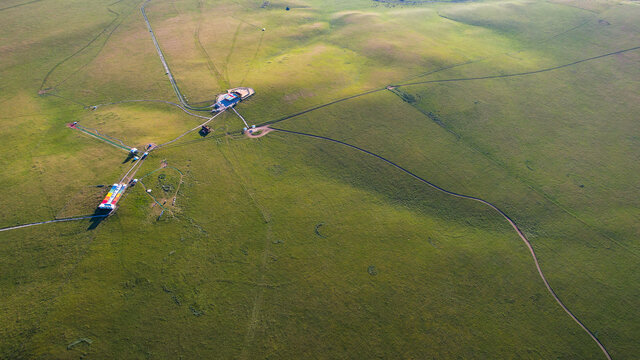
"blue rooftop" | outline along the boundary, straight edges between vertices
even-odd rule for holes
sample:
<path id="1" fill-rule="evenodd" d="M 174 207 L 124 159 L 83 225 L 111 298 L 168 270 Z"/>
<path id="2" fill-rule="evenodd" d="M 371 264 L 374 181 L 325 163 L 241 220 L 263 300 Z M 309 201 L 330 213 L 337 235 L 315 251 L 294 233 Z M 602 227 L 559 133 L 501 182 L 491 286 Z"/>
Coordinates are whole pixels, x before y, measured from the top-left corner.
<path id="1" fill-rule="evenodd" d="M 223 97 L 223 99 L 219 101 L 219 105 L 220 104 L 224 107 L 228 107 L 234 105 L 240 101 L 241 99 L 240 97 L 234 94 L 228 94 Z"/>

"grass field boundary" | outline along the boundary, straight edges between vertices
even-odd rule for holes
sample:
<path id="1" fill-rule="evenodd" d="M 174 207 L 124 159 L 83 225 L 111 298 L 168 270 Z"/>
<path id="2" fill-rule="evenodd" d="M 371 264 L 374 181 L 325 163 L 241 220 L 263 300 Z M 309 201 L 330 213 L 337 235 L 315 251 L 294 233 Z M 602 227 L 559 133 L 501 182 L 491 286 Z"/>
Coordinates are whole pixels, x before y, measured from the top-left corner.
<path id="1" fill-rule="evenodd" d="M 456 193 L 445 189 L 429 181 L 391 161 L 375 153 L 351 144 L 324 136 L 294 131 L 275 128 L 272 127 L 273 130 L 291 134 L 299 135 L 328 141 L 346 146 L 374 157 L 392 166 L 434 189 L 455 197 L 472 200 L 483 204 L 491 208 L 500 214 L 512 227 L 527 247 L 537 269 L 538 274 L 548 291 L 564 311 L 568 315 L 585 331 L 598 346 L 607 359 L 611 360 L 611 357 L 604 345 L 598 339 L 568 308 L 560 299 L 549 283 L 544 274 L 539 263 L 537 256 L 530 242 L 514 221 L 502 210 L 492 203 L 483 199 L 477 197 Z"/>

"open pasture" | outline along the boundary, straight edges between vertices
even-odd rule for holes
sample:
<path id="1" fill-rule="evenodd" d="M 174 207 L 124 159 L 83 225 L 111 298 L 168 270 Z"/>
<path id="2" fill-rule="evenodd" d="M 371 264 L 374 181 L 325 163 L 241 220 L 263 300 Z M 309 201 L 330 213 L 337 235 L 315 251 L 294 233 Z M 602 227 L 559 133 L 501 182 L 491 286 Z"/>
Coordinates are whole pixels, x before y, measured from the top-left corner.
<path id="1" fill-rule="evenodd" d="M 499 207 L 522 229 L 537 254 L 540 265 L 556 294 L 616 359 L 632 359 L 640 352 L 639 229 L 637 116 L 640 112 L 640 6 L 630 1 L 476 1 L 472 2 L 272 1 L 153 0 L 146 3 L 146 13 L 181 92 L 192 106 L 206 106 L 229 87 L 251 86 L 257 93 L 236 107 L 251 124 L 326 137 L 320 138 L 275 130 L 254 140 L 240 134 L 244 123 L 230 110 L 212 120 L 213 133 L 203 137 L 196 131 L 150 153 L 135 175 L 141 182 L 128 190 L 111 217 L 39 225 L 0 233 L 0 358 L 454 358 L 595 359 L 606 358 L 595 342 L 558 305 L 541 280 L 525 244 L 499 213 L 480 203 L 451 196 L 426 185 L 384 161 L 332 139 L 367 150 L 447 190 L 484 199 Z M 0 8 L 0 227 L 90 214 L 105 190 L 132 167 L 125 151 L 65 126 L 74 121 L 133 147 L 166 143 L 206 120 L 161 101 L 178 103 L 139 9 L 142 3 L 128 0 L 114 2 L 49 0 L 9 1 Z"/>

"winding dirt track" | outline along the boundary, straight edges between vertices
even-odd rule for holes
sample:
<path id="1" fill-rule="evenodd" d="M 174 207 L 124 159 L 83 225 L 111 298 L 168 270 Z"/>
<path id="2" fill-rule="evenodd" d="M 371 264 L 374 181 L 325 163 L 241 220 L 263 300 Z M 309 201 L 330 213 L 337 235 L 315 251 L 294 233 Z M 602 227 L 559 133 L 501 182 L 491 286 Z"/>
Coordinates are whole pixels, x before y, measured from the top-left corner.
<path id="1" fill-rule="evenodd" d="M 598 346 L 607 359 L 611 360 L 611 356 L 604 346 L 588 328 L 574 315 L 560 299 L 550 285 L 545 276 L 541 268 L 535 252 L 530 242 L 512 219 L 503 211 L 493 204 L 483 199 L 467 195 L 460 194 L 444 189 L 387 159 L 379 155 L 359 147 L 334 139 L 318 135 L 311 134 L 275 128 L 268 128 L 272 130 L 292 134 L 305 136 L 329 141 L 349 147 L 377 158 L 400 170 L 405 173 L 437 190 L 452 196 L 476 201 L 488 206 L 505 218 L 528 248 L 536 267 L 539 275 L 548 291 L 564 311 L 568 315 L 584 330 Z"/>

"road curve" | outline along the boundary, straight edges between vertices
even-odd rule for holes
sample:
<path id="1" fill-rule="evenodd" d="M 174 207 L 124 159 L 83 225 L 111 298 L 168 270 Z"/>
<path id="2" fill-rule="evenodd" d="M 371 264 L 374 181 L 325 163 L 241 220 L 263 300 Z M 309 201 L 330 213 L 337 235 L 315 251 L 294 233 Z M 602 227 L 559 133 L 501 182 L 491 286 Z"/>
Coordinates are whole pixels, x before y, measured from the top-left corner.
<path id="1" fill-rule="evenodd" d="M 467 195 L 456 193 L 445 189 L 429 181 L 385 158 L 377 154 L 351 144 L 327 137 L 311 134 L 281 129 L 271 127 L 272 130 L 292 134 L 300 135 L 329 141 L 349 147 L 377 158 L 437 190 L 452 196 L 476 201 L 488 206 L 503 216 L 516 232 L 528 248 L 537 269 L 539 275 L 548 291 L 560 306 L 591 338 L 598 346 L 607 359 L 611 360 L 611 356 L 604 346 L 590 330 L 574 315 L 560 299 L 550 285 L 541 268 L 536 254 L 530 242 L 512 219 L 503 211 L 493 204 L 483 199 Z"/>

